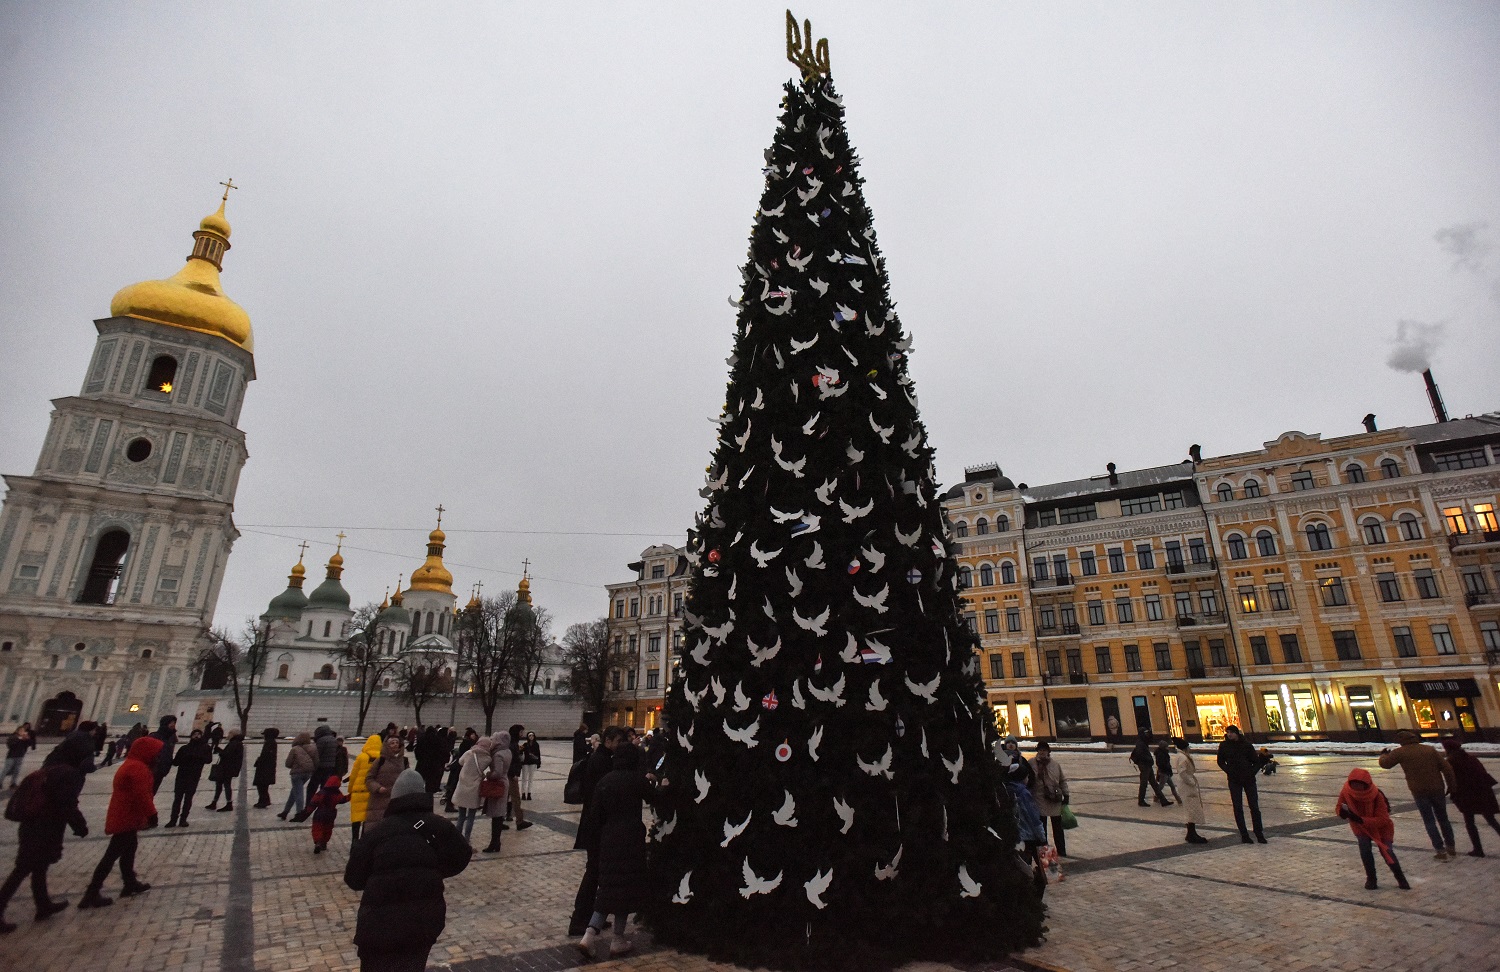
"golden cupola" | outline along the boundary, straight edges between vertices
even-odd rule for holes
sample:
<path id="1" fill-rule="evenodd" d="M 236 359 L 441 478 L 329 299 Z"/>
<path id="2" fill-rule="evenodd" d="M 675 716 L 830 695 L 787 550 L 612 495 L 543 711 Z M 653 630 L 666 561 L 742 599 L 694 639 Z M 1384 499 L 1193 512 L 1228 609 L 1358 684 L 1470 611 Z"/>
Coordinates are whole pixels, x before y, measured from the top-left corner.
<path id="1" fill-rule="evenodd" d="M 137 318 L 223 338 L 253 354 L 253 336 L 249 316 L 240 306 L 225 295 L 220 282 L 223 255 L 229 248 L 230 227 L 225 215 L 228 191 L 226 187 L 225 197 L 217 211 L 205 217 L 194 234 L 194 247 L 184 267 L 169 279 L 143 281 L 123 288 L 111 299 L 110 316 Z"/>
<path id="2" fill-rule="evenodd" d="M 441 530 L 440 525 L 429 534 L 426 559 L 423 565 L 414 571 L 408 584 L 407 591 L 429 591 L 452 595 L 452 574 L 444 565 L 442 557 L 445 547 L 445 533 Z"/>

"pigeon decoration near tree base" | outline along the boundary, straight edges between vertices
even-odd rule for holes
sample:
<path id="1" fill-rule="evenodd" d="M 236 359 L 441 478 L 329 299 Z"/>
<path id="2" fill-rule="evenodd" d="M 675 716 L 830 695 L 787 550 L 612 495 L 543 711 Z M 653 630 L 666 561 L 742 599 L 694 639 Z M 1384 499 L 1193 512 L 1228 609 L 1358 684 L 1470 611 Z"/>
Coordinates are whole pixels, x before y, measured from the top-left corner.
<path id="1" fill-rule="evenodd" d="M 788 53 L 804 77 L 788 84 L 745 265 L 727 393 L 701 514 L 687 540 L 691 576 L 680 665 L 664 706 L 668 741 L 646 920 L 660 943 L 746 966 L 881 969 L 913 960 L 995 959 L 1041 940 L 1042 906 L 1030 876 L 1018 859 L 1014 813 L 990 750 L 996 734 L 972 657 L 977 642 L 965 624 L 927 440 L 907 365 L 910 342 L 894 309 L 839 98 L 827 74 L 827 48 L 788 15 Z"/>

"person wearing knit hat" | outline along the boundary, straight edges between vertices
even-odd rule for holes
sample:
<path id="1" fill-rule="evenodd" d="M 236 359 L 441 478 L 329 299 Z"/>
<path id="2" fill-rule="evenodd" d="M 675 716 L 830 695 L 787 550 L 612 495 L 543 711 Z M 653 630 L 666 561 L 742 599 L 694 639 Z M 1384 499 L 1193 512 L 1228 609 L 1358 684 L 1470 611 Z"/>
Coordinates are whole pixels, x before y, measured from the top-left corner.
<path id="1" fill-rule="evenodd" d="M 366 830 L 352 847 L 343 880 L 350 889 L 363 892 L 354 939 L 364 972 L 425 969 L 429 951 L 443 931 L 447 919 L 443 881 L 465 870 L 474 852 L 450 820 L 433 812 L 433 799 L 422 776 L 413 770 L 404 770 L 391 785 L 389 803 L 382 821 Z"/>
<path id="2" fill-rule="evenodd" d="M 305 812 L 310 813 L 312 820 L 312 834 L 315 855 L 324 852 L 333 833 L 336 824 L 339 805 L 350 799 L 340 791 L 341 777 L 334 775 L 330 775 L 315 795 L 311 798 Z"/>

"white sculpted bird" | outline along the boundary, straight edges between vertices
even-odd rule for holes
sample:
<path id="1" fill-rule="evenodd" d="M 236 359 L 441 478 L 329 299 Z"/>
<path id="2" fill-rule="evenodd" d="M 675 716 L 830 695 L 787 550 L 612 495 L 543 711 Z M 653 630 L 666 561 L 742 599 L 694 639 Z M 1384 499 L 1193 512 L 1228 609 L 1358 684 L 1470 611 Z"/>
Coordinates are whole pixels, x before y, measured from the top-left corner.
<path id="1" fill-rule="evenodd" d="M 737 595 L 737 586 L 738 576 L 736 573 L 731 579 L 730 587 L 728 589 L 726 593 L 727 599 L 732 601 L 736 599 Z"/>
<path id="2" fill-rule="evenodd" d="M 894 528 L 895 538 L 902 544 L 908 547 L 915 547 L 921 533 L 920 525 L 912 534 L 903 534 L 899 528 Z"/>
<path id="3" fill-rule="evenodd" d="M 922 698 L 930 704 L 936 702 L 935 694 L 941 680 L 941 671 L 925 684 L 914 683 L 908 675 L 904 677 L 907 688 L 915 695 Z"/>
<path id="4" fill-rule="evenodd" d="M 902 449 L 912 458 L 917 458 L 917 449 L 920 445 L 922 440 L 922 435 L 920 430 L 916 430 L 909 439 L 902 443 Z"/>
<path id="5" fill-rule="evenodd" d="M 896 878 L 899 873 L 899 865 L 904 849 L 904 845 L 901 845 L 893 857 L 889 865 L 877 865 L 875 869 L 875 876 L 877 880 L 887 880 Z"/>
<path id="6" fill-rule="evenodd" d="M 795 598 L 799 596 L 803 587 L 803 583 L 793 568 L 787 567 L 785 572 L 791 597 Z"/>
<path id="7" fill-rule="evenodd" d="M 883 444 L 889 444 L 892 436 L 895 430 L 894 426 L 890 427 L 883 427 L 877 424 L 873 415 L 870 415 L 868 420 L 872 429 L 878 436 Z"/>
<path id="8" fill-rule="evenodd" d="M 753 816 L 753 810 L 747 816 L 739 825 L 731 825 L 727 819 L 723 825 L 723 839 L 720 845 L 723 848 L 727 848 L 732 841 L 743 833 L 748 826 Z"/>
<path id="9" fill-rule="evenodd" d="M 827 158 L 831 159 L 835 157 L 835 153 L 827 148 L 826 141 L 827 137 L 834 133 L 831 129 L 824 125 L 820 125 L 816 134 L 819 145 L 820 152 Z"/>
<path id="10" fill-rule="evenodd" d="M 869 500 L 864 506 L 854 507 L 840 499 L 838 504 L 843 514 L 843 522 L 849 524 L 871 513 L 874 508 L 874 499 Z"/>
<path id="11" fill-rule="evenodd" d="M 883 334 L 886 328 L 886 322 L 882 321 L 877 328 L 874 323 L 873 316 L 867 317 L 865 330 L 867 337 L 877 337 Z"/>
<path id="12" fill-rule="evenodd" d="M 808 743 L 808 754 L 812 761 L 816 762 L 819 758 L 818 749 L 823 738 L 823 728 L 820 724 L 810 735 Z M 794 685 L 794 693 L 797 691 Z"/>
<path id="13" fill-rule="evenodd" d="M 686 752 L 691 753 L 693 749 L 693 730 L 691 729 L 685 732 L 679 728 L 676 733 L 677 740 L 680 747 Z"/>
<path id="14" fill-rule="evenodd" d="M 789 266 L 800 271 L 804 269 L 811 261 L 813 257 L 811 252 L 800 259 L 796 257 L 795 252 L 790 252 L 786 254 L 786 260 Z"/>
<path id="15" fill-rule="evenodd" d="M 785 797 L 784 802 L 778 810 L 773 813 L 773 820 L 777 825 L 795 828 L 798 824 L 796 817 L 796 806 L 793 798 L 789 791 L 785 791 Z"/>
<path id="16" fill-rule="evenodd" d="M 685 682 L 684 687 L 684 696 L 690 703 L 694 711 L 698 711 L 705 696 L 708 690 L 707 686 L 695 692 L 690 690 Z M 707 661 L 700 663 L 705 665 Z"/>
<path id="17" fill-rule="evenodd" d="M 852 279 L 848 281 L 849 286 L 857 293 L 862 294 L 863 280 Z"/>
<path id="18" fill-rule="evenodd" d="M 877 712 L 884 711 L 887 707 L 887 700 L 880 694 L 880 684 L 878 680 L 871 683 L 869 694 L 869 699 L 864 706 L 867 711 Z"/>
<path id="19" fill-rule="evenodd" d="M 816 333 L 811 340 L 803 342 L 794 338 L 790 338 L 790 346 L 791 354 L 795 355 L 811 348 L 817 343 L 821 335 Z"/>
<path id="20" fill-rule="evenodd" d="M 804 562 L 809 569 L 824 569 L 826 565 L 823 560 L 823 552 L 820 544 L 816 540 L 811 552 Z"/>
<path id="21" fill-rule="evenodd" d="M 707 655 L 712 643 L 708 640 L 704 640 L 697 643 L 696 647 L 689 652 L 690 657 L 701 666 L 708 664 Z"/>
<path id="22" fill-rule="evenodd" d="M 769 509 L 773 516 L 774 521 L 779 524 L 786 523 L 801 519 L 804 515 L 804 511 L 800 510 L 790 513 L 784 512 L 770 505 Z"/>
<path id="23" fill-rule="evenodd" d="M 862 461 L 864 457 L 864 452 L 856 449 L 851 442 L 846 448 L 846 455 L 852 463 L 856 464 Z"/>
<path id="24" fill-rule="evenodd" d="M 890 648 L 876 638 L 867 636 L 865 640 L 866 647 L 872 652 L 874 656 L 865 659 L 871 663 L 886 664 L 890 663 L 892 657 Z"/>
<path id="25" fill-rule="evenodd" d="M 727 696 L 727 690 L 720 678 L 716 676 L 710 680 L 710 689 L 714 696 L 714 703 L 715 707 L 722 707 Z"/>
<path id="26" fill-rule="evenodd" d="M 710 490 L 715 491 L 719 490 L 726 484 L 728 476 L 728 472 L 727 468 L 722 468 L 718 478 L 708 480 L 707 485 Z"/>
<path id="27" fill-rule="evenodd" d="M 801 682 L 796 680 L 793 684 L 792 705 L 798 709 L 806 709 L 806 701 L 801 690 Z M 817 738 L 821 739 L 820 733 Z"/>
<path id="28" fill-rule="evenodd" d="M 833 802 L 835 811 L 842 823 L 840 830 L 840 834 L 847 834 L 853 825 L 855 815 L 855 811 L 850 805 L 840 798 L 835 797 Z"/>
<path id="29" fill-rule="evenodd" d="M 774 209 L 761 209 L 761 215 L 769 217 L 775 217 L 783 215 L 786 203 L 784 199 L 782 204 Z"/>
<path id="30" fill-rule="evenodd" d="M 787 234 L 774 227 L 772 227 L 773 234 L 779 243 L 785 244 L 785 243 L 789 242 L 790 238 Z"/>
<path id="31" fill-rule="evenodd" d="M 758 567 L 763 568 L 767 567 L 770 561 L 776 558 L 782 551 L 780 548 L 769 551 L 764 551 L 759 548 L 757 541 L 752 541 L 749 550 L 750 555 L 756 562 Z"/>
<path id="32" fill-rule="evenodd" d="M 807 899 L 819 910 L 826 908 L 826 903 L 820 898 L 828 889 L 831 883 L 833 872 L 831 868 L 815 874 L 813 878 L 804 883 Z"/>
<path id="33" fill-rule="evenodd" d="M 675 894 L 672 899 L 673 904 L 687 904 L 693 896 L 690 884 L 692 873 L 690 870 L 683 877 Z"/>
<path id="34" fill-rule="evenodd" d="M 956 785 L 959 781 L 959 777 L 964 765 L 964 756 L 961 748 L 959 749 L 957 761 L 949 761 L 946 756 L 939 755 L 944 766 L 951 775 L 951 782 Z"/>
<path id="35" fill-rule="evenodd" d="M 766 307 L 767 312 L 778 317 L 784 315 L 791 309 L 792 303 L 792 298 L 789 294 L 785 299 L 785 302 L 779 307 L 774 307 L 768 304 Z"/>
<path id="36" fill-rule="evenodd" d="M 749 406 L 752 410 L 763 410 L 765 406 L 764 403 L 764 394 L 763 389 L 757 388 L 755 398 Z"/>
<path id="37" fill-rule="evenodd" d="M 825 400 L 840 397 L 848 391 L 848 384 L 834 384 L 827 382 L 821 382 L 819 386 L 819 400 Z"/>
<path id="38" fill-rule="evenodd" d="M 800 628 L 810 631 L 819 637 L 827 636 L 826 625 L 831 613 L 831 608 L 826 607 L 821 613 L 809 618 L 804 616 L 794 607 L 793 612 L 793 620 Z"/>
<path id="39" fill-rule="evenodd" d="M 711 784 L 702 770 L 697 770 L 695 774 L 695 783 L 697 794 L 695 798 L 695 802 L 701 804 L 707 797 L 711 787 Z"/>
<path id="40" fill-rule="evenodd" d="M 841 654 L 841 658 L 845 663 L 852 664 L 862 661 L 858 641 L 852 632 L 846 632 L 847 641 L 844 649 Z"/>
<path id="41" fill-rule="evenodd" d="M 820 278 L 815 278 L 809 281 L 809 285 L 818 292 L 820 296 L 825 296 L 829 288 L 829 284 Z"/>
<path id="42" fill-rule="evenodd" d="M 675 828 L 677 821 L 677 816 L 674 814 L 658 827 L 655 839 L 659 841 L 664 839 L 672 833 Z"/>
<path id="43" fill-rule="evenodd" d="M 888 779 L 894 779 L 891 769 L 893 757 L 893 752 L 889 743 L 883 756 L 877 761 L 873 763 L 867 762 L 861 757 L 857 757 L 857 762 L 860 769 L 872 777 L 884 776 Z"/>
<path id="44" fill-rule="evenodd" d="M 738 448 L 740 452 L 744 452 L 752 433 L 752 423 L 748 421 L 746 427 L 742 434 L 732 438 Z"/>
<path id="45" fill-rule="evenodd" d="M 733 612 L 731 611 L 728 619 L 718 626 L 714 626 L 702 625 L 702 631 L 712 639 L 719 641 L 724 641 L 734 629 Z"/>
<path id="46" fill-rule="evenodd" d="M 736 685 L 734 692 L 733 711 L 738 712 L 743 712 L 748 710 L 751 704 L 751 700 L 744 692 L 742 683 Z"/>
<path id="47" fill-rule="evenodd" d="M 983 886 L 974 880 L 967 870 L 966 864 L 959 866 L 958 877 L 962 889 L 961 897 L 968 898 L 979 897 Z"/>
<path id="48" fill-rule="evenodd" d="M 724 728 L 724 734 L 730 739 L 740 743 L 748 748 L 754 748 L 757 744 L 756 738 L 759 728 L 759 716 L 748 726 L 742 729 L 736 729 L 725 723 Z"/>
<path id="49" fill-rule="evenodd" d="M 763 613 L 770 619 L 775 620 L 776 616 L 775 609 L 769 597 L 765 595 L 763 605 Z"/>
<path id="50" fill-rule="evenodd" d="M 875 609 L 877 613 L 883 614 L 888 611 L 886 604 L 889 593 L 889 584 L 883 586 L 877 594 L 867 597 L 863 595 L 856 589 L 852 592 L 855 600 L 862 606 Z"/>
<path id="51" fill-rule="evenodd" d="M 810 681 L 808 683 L 808 689 L 815 699 L 827 703 L 831 703 L 838 707 L 842 707 L 845 703 L 843 696 L 845 685 L 845 677 L 841 674 L 836 682 L 829 689 L 821 689 Z M 890 755 L 888 750 L 887 759 L 889 761 Z"/>
<path id="52" fill-rule="evenodd" d="M 832 496 L 832 492 L 837 486 L 837 479 L 830 479 L 825 481 L 822 485 L 816 488 L 814 492 L 818 500 L 825 505 L 831 505 L 833 501 Z"/>
<path id="53" fill-rule="evenodd" d="M 861 547 L 860 552 L 870 564 L 870 573 L 878 573 L 884 565 L 886 559 L 884 554 L 872 546 Z"/>
<path id="54" fill-rule="evenodd" d="M 784 873 L 779 871 L 774 878 L 766 879 L 760 877 L 753 872 L 747 856 L 743 863 L 742 872 L 744 886 L 739 890 L 743 898 L 748 899 L 754 895 L 767 893 L 779 887 Z"/>
<path id="55" fill-rule="evenodd" d="M 803 528 L 799 530 L 794 529 L 794 535 L 804 536 L 808 536 L 819 531 L 821 527 L 821 517 L 814 514 L 808 514 L 802 518 Z"/>
<path id="56" fill-rule="evenodd" d="M 778 635 L 776 640 L 772 645 L 764 647 L 758 645 L 747 636 L 746 642 L 752 656 L 751 667 L 759 667 L 765 662 L 775 657 L 781 648 L 781 640 Z"/>
<path id="57" fill-rule="evenodd" d="M 815 412 L 813 416 L 805 423 L 800 427 L 804 435 L 812 435 L 815 429 L 817 423 L 821 416 L 821 412 Z"/>

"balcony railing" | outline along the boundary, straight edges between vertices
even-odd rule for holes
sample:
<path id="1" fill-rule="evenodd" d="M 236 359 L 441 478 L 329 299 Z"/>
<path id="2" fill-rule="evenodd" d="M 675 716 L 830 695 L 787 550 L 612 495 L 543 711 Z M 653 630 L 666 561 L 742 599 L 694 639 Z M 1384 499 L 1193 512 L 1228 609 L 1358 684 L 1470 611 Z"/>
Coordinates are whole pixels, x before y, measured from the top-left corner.
<path id="1" fill-rule="evenodd" d="M 1500 604 L 1500 595 L 1493 592 L 1466 592 L 1465 597 L 1466 605 L 1471 608 L 1482 606 L 1488 606 Z"/>
<path id="2" fill-rule="evenodd" d="M 1216 558 L 1211 557 L 1204 561 L 1174 562 L 1167 562 L 1164 566 L 1167 574 L 1172 575 L 1205 573 L 1217 570 Z"/>
<path id="3" fill-rule="evenodd" d="M 1222 625 L 1226 623 L 1225 614 L 1221 612 L 1205 612 L 1191 615 L 1180 615 L 1176 618 L 1176 622 L 1179 627 L 1184 627 L 1206 625 Z"/>
<path id="4" fill-rule="evenodd" d="M 1031 577 L 1029 584 L 1032 589 L 1048 587 L 1063 588 L 1074 587 L 1077 582 L 1075 577 L 1070 574 L 1049 577 Z"/>
<path id="5" fill-rule="evenodd" d="M 1448 539 L 1450 549 L 1465 546 L 1487 544 L 1500 544 L 1500 531 L 1475 531 L 1458 534 L 1449 534 Z"/>
<path id="6" fill-rule="evenodd" d="M 1082 671 L 1070 671 L 1068 674 L 1068 682 L 1075 685 L 1088 684 L 1088 677 L 1086 673 Z"/>
<path id="7" fill-rule="evenodd" d="M 1040 637 L 1078 636 L 1080 632 L 1080 626 L 1072 621 L 1059 624 L 1049 625 L 1039 625 L 1037 630 Z"/>

